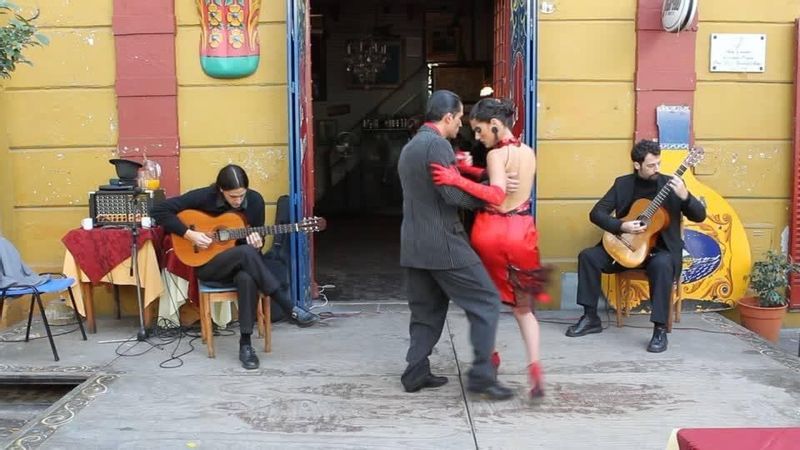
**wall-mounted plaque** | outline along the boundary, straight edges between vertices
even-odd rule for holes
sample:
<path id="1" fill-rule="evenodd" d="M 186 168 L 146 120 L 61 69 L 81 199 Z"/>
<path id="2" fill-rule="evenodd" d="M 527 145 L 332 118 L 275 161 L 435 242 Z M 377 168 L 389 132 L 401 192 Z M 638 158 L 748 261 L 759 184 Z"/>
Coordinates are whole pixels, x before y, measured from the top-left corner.
<path id="1" fill-rule="evenodd" d="M 729 34 L 713 33 L 710 37 L 710 72 L 739 72 L 762 73 L 766 71 L 766 34 Z"/>

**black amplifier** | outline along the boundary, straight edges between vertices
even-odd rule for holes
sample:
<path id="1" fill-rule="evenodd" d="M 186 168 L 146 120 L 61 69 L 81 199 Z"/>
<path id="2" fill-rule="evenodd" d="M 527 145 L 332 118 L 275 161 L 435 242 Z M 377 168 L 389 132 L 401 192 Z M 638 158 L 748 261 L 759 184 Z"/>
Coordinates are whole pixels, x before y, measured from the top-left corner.
<path id="1" fill-rule="evenodd" d="M 139 191 L 130 190 L 98 191 L 89 193 L 89 202 L 90 216 L 93 220 L 95 227 L 110 225 L 130 225 L 140 222 L 142 217 L 149 216 L 153 206 L 165 200 L 165 194 L 163 189 Z"/>

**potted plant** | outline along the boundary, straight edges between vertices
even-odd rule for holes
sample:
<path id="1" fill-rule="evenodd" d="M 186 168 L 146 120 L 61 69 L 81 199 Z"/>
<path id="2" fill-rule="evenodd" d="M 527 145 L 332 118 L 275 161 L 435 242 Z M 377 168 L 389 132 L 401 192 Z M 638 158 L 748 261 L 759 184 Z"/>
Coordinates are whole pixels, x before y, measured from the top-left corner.
<path id="1" fill-rule="evenodd" d="M 750 276 L 749 285 L 751 290 L 755 295 L 751 297 L 745 297 L 739 300 L 738 305 L 742 325 L 773 342 L 778 342 L 782 323 L 787 310 L 788 304 L 786 296 L 786 289 L 789 284 L 789 274 L 800 272 L 800 264 L 791 262 L 789 258 L 782 253 L 770 250 L 766 254 L 764 259 L 754 263 Z"/>
<path id="2" fill-rule="evenodd" d="M 17 64 L 32 64 L 23 56 L 23 51 L 29 47 L 48 44 L 48 40 L 45 36 L 37 32 L 37 27 L 32 23 L 38 16 L 38 11 L 30 17 L 24 17 L 20 12 L 17 6 L 5 0 L 0 0 L 0 77 L 9 78 L 11 73 L 15 70 Z"/>

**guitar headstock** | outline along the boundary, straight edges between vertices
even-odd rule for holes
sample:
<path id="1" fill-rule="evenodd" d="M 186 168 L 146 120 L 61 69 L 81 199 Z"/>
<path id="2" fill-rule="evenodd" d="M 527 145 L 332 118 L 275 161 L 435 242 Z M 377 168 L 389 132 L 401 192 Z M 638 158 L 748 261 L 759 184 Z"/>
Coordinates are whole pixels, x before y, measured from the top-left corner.
<path id="1" fill-rule="evenodd" d="M 317 232 L 322 231 L 326 229 L 327 225 L 326 219 L 319 217 L 313 216 L 315 217 L 307 217 L 302 219 L 298 224 L 298 232 Z"/>
<path id="2" fill-rule="evenodd" d="M 703 147 L 692 147 L 689 151 L 684 163 L 688 167 L 692 167 L 699 163 L 704 157 L 704 151 Z"/>

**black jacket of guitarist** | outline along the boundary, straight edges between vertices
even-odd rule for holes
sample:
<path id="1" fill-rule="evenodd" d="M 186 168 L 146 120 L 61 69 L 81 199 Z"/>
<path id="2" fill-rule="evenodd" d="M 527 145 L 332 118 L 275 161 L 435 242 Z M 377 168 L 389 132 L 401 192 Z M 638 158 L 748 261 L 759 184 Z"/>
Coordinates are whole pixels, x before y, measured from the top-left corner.
<path id="1" fill-rule="evenodd" d="M 151 214 L 157 224 L 163 226 L 166 232 L 183 236 L 189 228 L 176 216 L 179 212 L 189 209 L 199 210 L 215 216 L 228 212 L 238 212 L 244 215 L 247 225 L 253 227 L 265 226 L 265 203 L 261 194 L 254 190 L 248 189 L 241 207 L 237 209 L 229 205 L 217 188 L 212 186 L 192 190 L 179 196 L 168 199 L 152 208 Z M 241 238 L 236 245 L 245 242 Z"/>
<path id="2" fill-rule="evenodd" d="M 627 216 L 633 203 L 638 198 L 634 198 L 636 173 L 618 177 L 607 193 L 595 204 L 590 213 L 590 221 L 604 230 L 616 234 L 620 233 L 623 221 L 617 217 Z M 672 256 L 676 277 L 681 271 L 682 251 L 684 244 L 681 234 L 681 215 L 694 222 L 703 222 L 706 217 L 706 207 L 690 193 L 686 200 L 682 201 L 673 191 L 661 206 L 667 211 L 670 221 L 668 227 L 660 233 L 660 239 Z M 657 181 L 657 192 L 671 180 L 670 176 L 659 174 Z"/>

